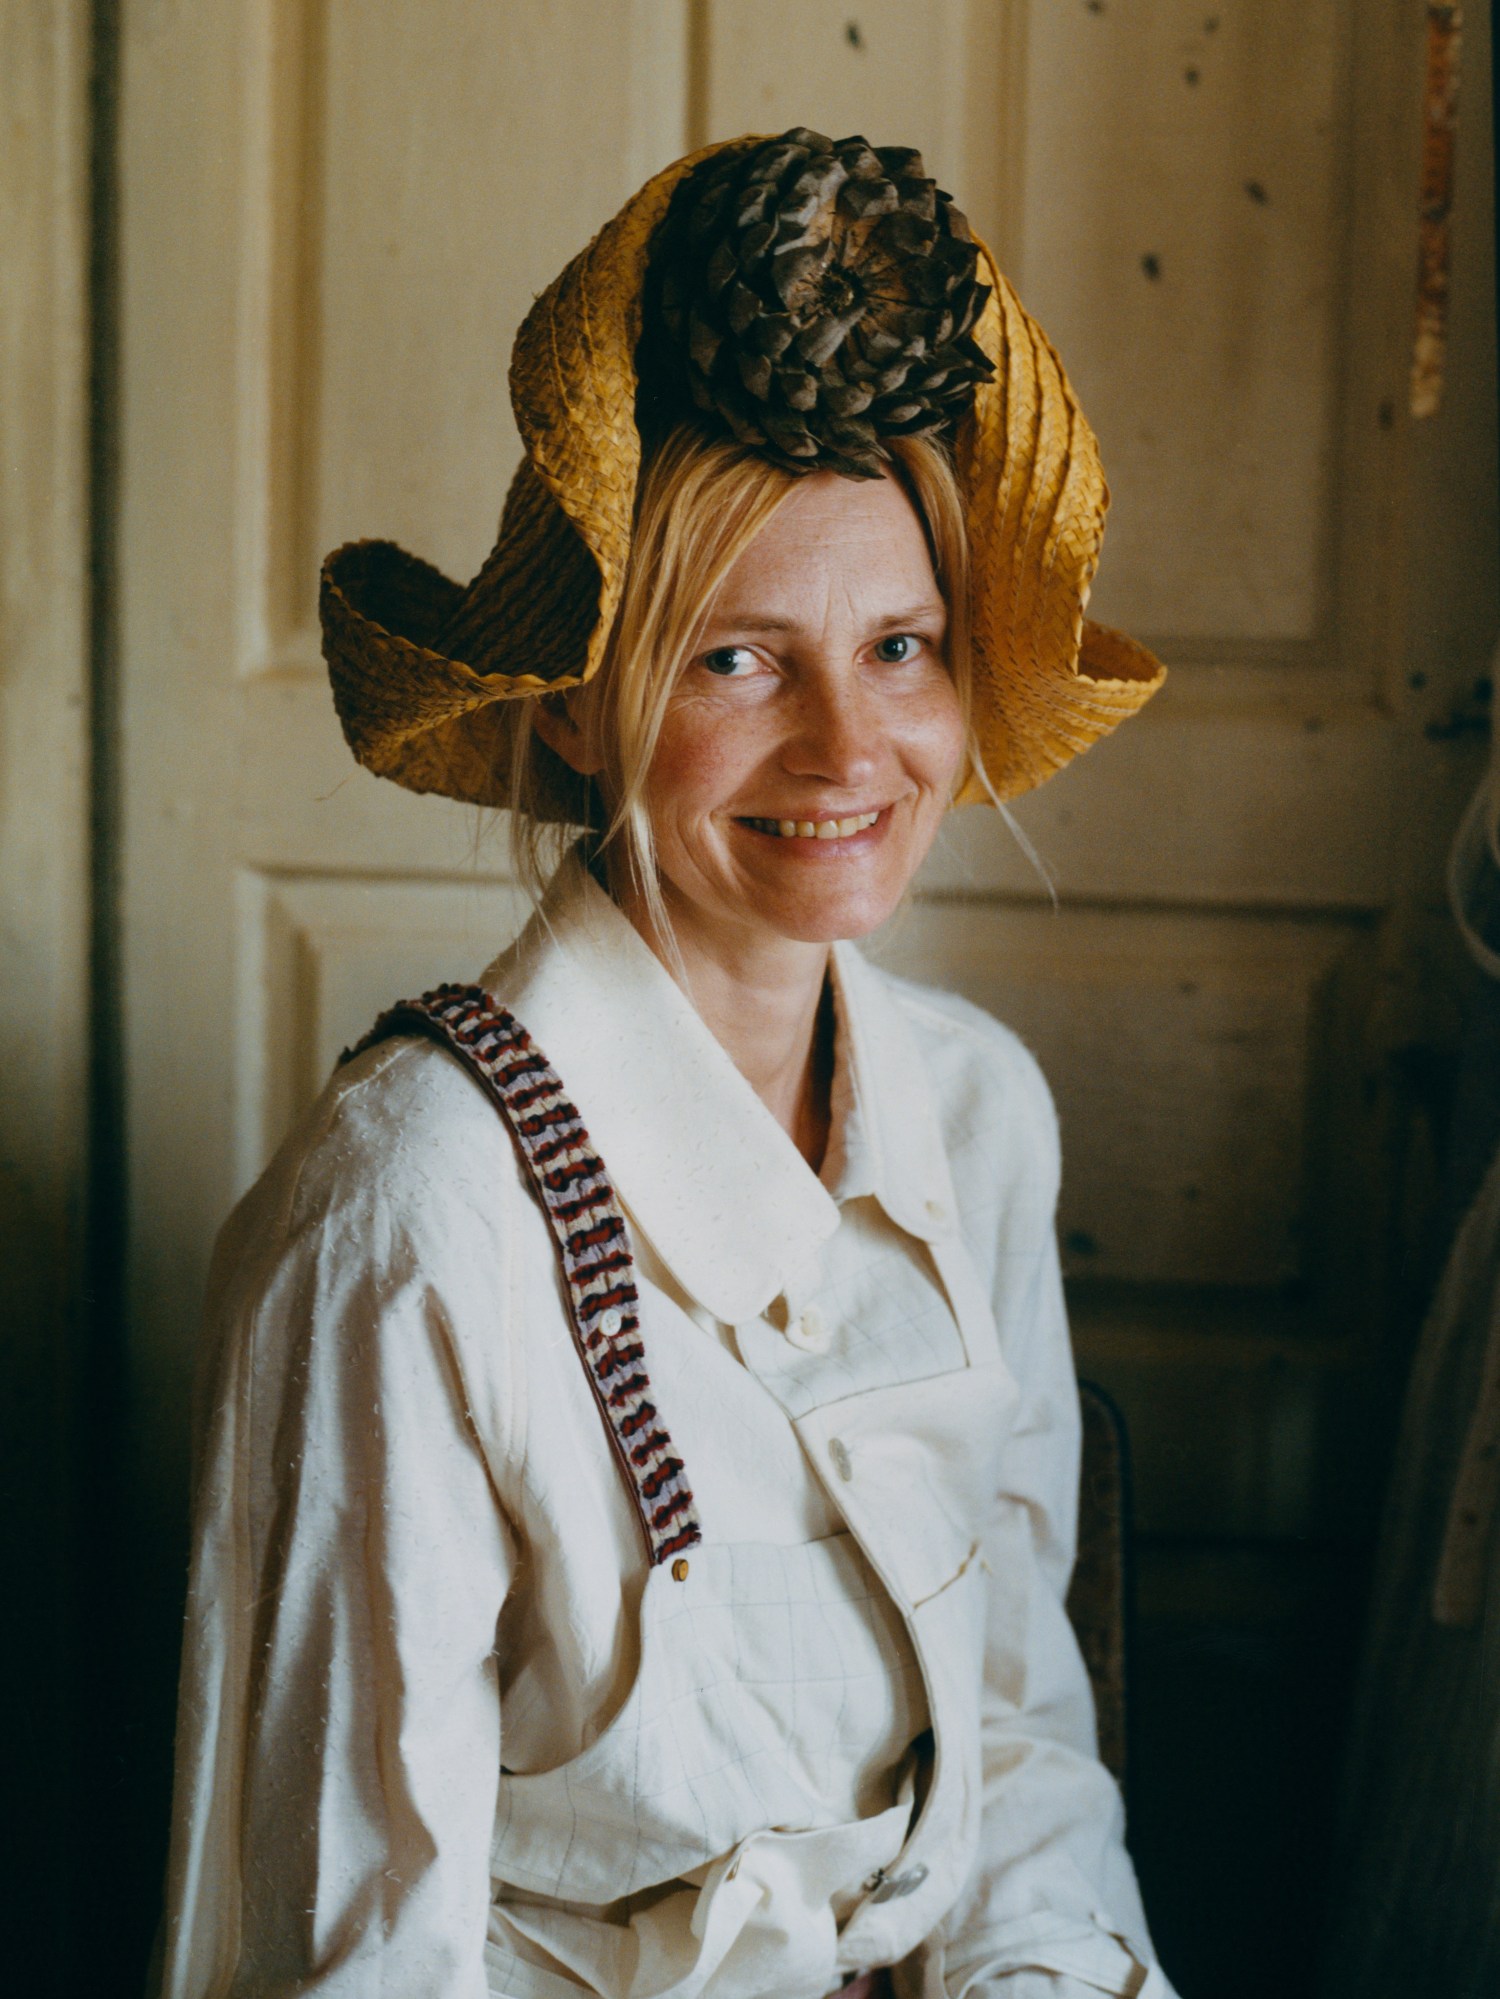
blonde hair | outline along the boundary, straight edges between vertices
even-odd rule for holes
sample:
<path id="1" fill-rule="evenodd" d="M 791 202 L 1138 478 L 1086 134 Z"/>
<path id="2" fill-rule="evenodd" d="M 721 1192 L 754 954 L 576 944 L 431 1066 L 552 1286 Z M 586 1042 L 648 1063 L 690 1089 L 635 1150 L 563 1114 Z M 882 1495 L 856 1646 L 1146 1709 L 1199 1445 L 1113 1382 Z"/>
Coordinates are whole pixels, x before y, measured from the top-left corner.
<path id="1" fill-rule="evenodd" d="M 569 696 L 531 697 L 516 705 L 511 734 L 512 847 L 518 878 L 537 896 L 576 826 L 593 830 L 601 857 L 613 849 L 657 936 L 669 940 L 645 791 L 664 718 L 678 674 L 723 582 L 738 559 L 799 484 L 797 476 L 736 443 L 706 437 L 694 427 L 680 426 L 652 454 L 639 484 L 634 534 L 621 602 L 599 672 L 573 708 L 589 703 L 605 756 L 603 782 L 577 775 L 542 741 L 533 724 L 538 700 L 566 700 Z M 918 512 L 947 614 L 946 660 L 960 698 L 966 743 L 970 742 L 972 668 L 969 638 L 969 552 L 962 497 L 946 448 L 924 436 L 887 439 L 892 471 Z M 557 800 L 569 800 L 568 823 L 556 821 Z"/>

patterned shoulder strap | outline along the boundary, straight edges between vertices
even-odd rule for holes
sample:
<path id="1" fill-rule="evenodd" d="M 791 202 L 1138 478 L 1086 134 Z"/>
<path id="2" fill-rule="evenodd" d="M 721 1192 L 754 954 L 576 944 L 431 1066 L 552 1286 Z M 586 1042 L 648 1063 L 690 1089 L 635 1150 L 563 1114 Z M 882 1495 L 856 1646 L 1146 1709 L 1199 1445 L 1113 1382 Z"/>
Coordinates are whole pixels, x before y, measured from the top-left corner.
<path id="1" fill-rule="evenodd" d="M 652 1567 L 702 1540 L 685 1469 L 654 1406 L 639 1325 L 637 1288 L 627 1226 L 608 1174 L 557 1074 L 517 1019 L 480 988 L 446 985 L 387 1010 L 366 1036 L 340 1059 L 346 1061 L 382 1039 L 404 1034 L 423 1034 L 450 1050 L 484 1086 L 507 1123 L 557 1244 L 576 1344 L 641 1520 Z"/>

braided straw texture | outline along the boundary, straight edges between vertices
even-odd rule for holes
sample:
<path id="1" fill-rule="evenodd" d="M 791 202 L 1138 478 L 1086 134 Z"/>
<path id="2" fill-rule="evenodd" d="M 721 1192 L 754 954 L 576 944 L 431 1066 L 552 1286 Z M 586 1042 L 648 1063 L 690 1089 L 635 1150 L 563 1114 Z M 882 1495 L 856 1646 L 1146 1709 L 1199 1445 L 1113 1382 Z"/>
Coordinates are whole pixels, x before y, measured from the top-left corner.
<path id="1" fill-rule="evenodd" d="M 506 804 L 513 697 L 580 685 L 598 670 L 623 590 L 641 453 L 635 406 L 643 285 L 652 237 L 678 182 L 718 146 L 675 163 L 647 184 L 537 299 L 518 333 L 510 369 L 511 398 L 527 454 L 509 490 L 495 549 L 467 590 L 387 542 L 348 543 L 324 563 L 320 608 L 335 703 L 353 754 L 370 769 L 407 787 L 489 806 Z M 990 787 L 1002 799 L 1034 787 L 1141 707 L 1166 676 L 1158 661 L 1126 636 L 1084 620 L 1109 498 L 1094 439 L 1055 353 L 981 243 L 982 274 L 992 291 L 973 335 L 997 367 L 957 431 L 956 456 L 971 536 L 975 741 Z M 972 771 L 958 802 L 982 801 L 990 792 Z"/>
<path id="2" fill-rule="evenodd" d="M 1148 652 L 1121 634 L 1085 621 L 1084 611 L 1098 560 L 1109 496 L 1094 438 L 1053 348 L 981 244 L 983 273 L 992 290 L 974 337 L 996 364 L 995 378 L 977 390 L 972 413 L 959 429 L 956 455 L 966 502 L 973 580 L 971 596 L 975 741 L 991 787 L 1004 799 L 1036 786 L 1138 709 L 1161 684 L 1166 672 Z M 987 795 L 978 777 L 971 774 L 958 802 L 974 802 Z"/>

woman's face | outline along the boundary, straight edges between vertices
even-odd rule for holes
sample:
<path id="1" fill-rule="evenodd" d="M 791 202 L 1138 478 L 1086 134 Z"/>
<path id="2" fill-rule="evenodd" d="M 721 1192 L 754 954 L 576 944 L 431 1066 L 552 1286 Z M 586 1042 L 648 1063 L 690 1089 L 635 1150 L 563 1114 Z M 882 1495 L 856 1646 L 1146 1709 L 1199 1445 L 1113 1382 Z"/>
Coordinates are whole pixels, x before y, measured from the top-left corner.
<path id="1" fill-rule="evenodd" d="M 681 943 L 733 951 L 773 938 L 820 944 L 868 934 L 892 912 L 929 848 L 948 803 L 964 747 L 959 698 L 945 662 L 946 613 L 919 518 L 900 484 L 891 478 L 856 482 L 825 472 L 801 481 L 726 577 L 675 687 L 646 787 L 664 898 Z"/>

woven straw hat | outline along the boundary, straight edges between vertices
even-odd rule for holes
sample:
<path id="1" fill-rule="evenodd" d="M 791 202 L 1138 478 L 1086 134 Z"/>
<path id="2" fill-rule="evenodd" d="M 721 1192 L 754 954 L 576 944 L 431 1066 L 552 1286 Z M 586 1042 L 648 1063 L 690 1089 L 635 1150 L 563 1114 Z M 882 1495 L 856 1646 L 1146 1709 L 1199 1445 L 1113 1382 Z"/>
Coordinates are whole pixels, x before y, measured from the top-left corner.
<path id="1" fill-rule="evenodd" d="M 517 335 L 509 374 L 512 401 L 526 452 L 506 500 L 495 549 L 467 589 L 387 541 L 356 541 L 333 552 L 323 567 L 320 610 L 334 699 L 347 740 L 360 763 L 410 789 L 495 807 L 508 801 L 510 699 L 581 685 L 598 670 L 622 595 L 642 447 L 636 424 L 636 357 L 649 246 L 678 183 L 719 146 L 678 161 L 645 185 L 536 301 Z M 991 290 L 973 336 L 995 366 L 953 439 L 971 541 L 975 743 L 994 792 L 1003 799 L 1034 787 L 1139 709 L 1164 680 L 1164 668 L 1138 643 L 1083 616 L 1099 553 L 1108 496 L 1095 441 L 1055 353 L 981 243 L 979 275 Z M 958 802 L 982 801 L 986 788 L 971 773 Z M 570 816 L 560 789 L 553 816 Z"/>

